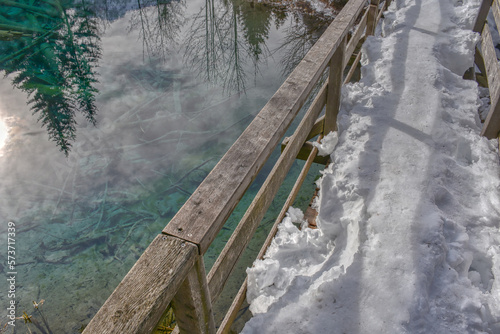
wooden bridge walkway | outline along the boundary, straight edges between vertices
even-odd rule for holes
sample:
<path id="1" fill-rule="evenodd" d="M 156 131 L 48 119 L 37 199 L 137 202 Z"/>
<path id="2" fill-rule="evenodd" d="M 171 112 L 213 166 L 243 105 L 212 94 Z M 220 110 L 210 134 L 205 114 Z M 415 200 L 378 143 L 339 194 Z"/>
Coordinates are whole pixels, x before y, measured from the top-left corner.
<path id="1" fill-rule="evenodd" d="M 374 33 L 377 24 L 391 1 L 350 0 L 321 37 L 297 67 L 170 222 L 153 241 L 85 329 L 84 333 L 150 333 L 157 325 L 168 306 L 172 303 L 179 333 L 228 333 L 245 298 L 246 280 L 241 287 L 221 324 L 215 323 L 211 305 L 219 296 L 238 260 L 248 244 L 296 158 L 305 155 L 306 163 L 258 256 L 263 256 L 288 208 L 294 200 L 318 152 L 309 141 L 335 131 L 342 84 L 349 82 L 362 56 L 357 52 L 366 38 Z M 476 68 L 466 72 L 465 77 L 490 86 L 491 107 L 481 134 L 489 138 L 497 138 L 500 131 L 500 70 L 489 28 L 485 22 L 488 12 L 492 10 L 496 22 L 500 23 L 500 6 L 497 1 L 483 0 L 474 29 L 482 35 L 481 48 L 476 50 Z M 203 256 L 244 194 L 308 99 L 312 102 L 293 134 L 287 141 L 280 157 L 208 274 L 204 270 Z M 327 75 L 326 83 L 320 89 L 315 89 Z"/>

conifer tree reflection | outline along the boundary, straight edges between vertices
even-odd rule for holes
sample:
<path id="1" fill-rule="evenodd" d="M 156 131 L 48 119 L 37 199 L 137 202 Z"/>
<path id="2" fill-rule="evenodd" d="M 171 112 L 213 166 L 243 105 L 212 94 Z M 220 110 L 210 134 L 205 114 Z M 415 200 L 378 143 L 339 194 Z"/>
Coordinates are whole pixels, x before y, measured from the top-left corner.
<path id="1" fill-rule="evenodd" d="M 95 117 L 97 110 L 95 103 L 95 96 L 98 90 L 93 86 L 96 82 L 95 68 L 101 55 L 100 40 L 98 33 L 97 20 L 89 5 L 83 0 L 64 7 L 62 2 L 58 0 L 41 1 L 35 5 L 31 2 L 1 0 L 2 6 L 0 10 L 0 39 L 0 49 L 3 56 L 0 60 L 0 69 L 13 76 L 13 85 L 30 95 L 28 102 L 34 114 L 38 114 L 38 119 L 47 129 L 50 138 L 55 141 L 61 150 L 67 155 L 71 147 L 71 141 L 75 139 L 76 111 L 82 112 L 90 123 L 95 124 Z"/>
<path id="2" fill-rule="evenodd" d="M 270 52 L 266 45 L 266 41 L 269 35 L 272 19 L 272 12 L 261 4 L 255 4 L 252 2 L 245 1 L 237 3 L 239 17 L 241 18 L 243 34 L 248 46 L 248 52 L 256 69 L 261 59 L 269 56 Z"/>

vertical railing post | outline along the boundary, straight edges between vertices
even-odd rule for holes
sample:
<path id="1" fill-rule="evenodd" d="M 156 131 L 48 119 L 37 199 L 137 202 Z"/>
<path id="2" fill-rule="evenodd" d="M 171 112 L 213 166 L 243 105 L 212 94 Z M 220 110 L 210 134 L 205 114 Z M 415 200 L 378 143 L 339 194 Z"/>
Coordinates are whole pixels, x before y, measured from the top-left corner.
<path id="1" fill-rule="evenodd" d="M 493 0 L 482 0 L 480 8 L 473 29 L 474 32 L 481 34 L 489 12 L 490 8 L 493 4 Z M 478 67 L 482 75 L 486 76 L 485 66 L 484 61 L 480 52 L 476 46 L 475 55 L 475 63 Z M 473 66 L 467 70 L 462 78 L 469 80 L 474 80 L 478 81 L 476 77 L 475 67 Z"/>
<path id="2" fill-rule="evenodd" d="M 194 266 L 189 273 L 172 301 L 172 306 L 174 310 L 175 318 L 181 334 L 215 334 L 215 324 L 212 310 L 210 294 L 208 288 L 203 260 L 203 256 L 199 256 Z"/>
<path id="3" fill-rule="evenodd" d="M 490 95 L 490 108 L 482 129 L 481 134 L 489 139 L 498 138 L 500 131 L 500 84 L 499 80 L 500 76 L 500 67 L 499 67 L 494 44 L 489 26 L 486 23 L 483 28 L 482 37 L 482 47 Z"/>
<path id="4" fill-rule="evenodd" d="M 373 35 L 374 35 L 375 30 L 377 22 L 378 10 L 379 0 L 371 0 L 370 2 L 370 6 L 367 19 L 366 36 Z"/>
<path id="5" fill-rule="evenodd" d="M 476 19 L 475 24 L 473 28 L 473 31 L 481 34 L 485 23 L 487 18 L 488 13 L 492 5 L 493 1 L 494 0 L 483 0 L 481 3 L 477 18 Z"/>
<path id="6" fill-rule="evenodd" d="M 346 44 L 346 38 L 344 38 L 334 53 L 330 61 L 329 68 L 329 72 L 327 96 L 324 127 L 323 133 L 326 135 L 331 132 L 337 130 L 337 115 L 340 107 L 341 89 L 343 81 L 344 55 Z"/>

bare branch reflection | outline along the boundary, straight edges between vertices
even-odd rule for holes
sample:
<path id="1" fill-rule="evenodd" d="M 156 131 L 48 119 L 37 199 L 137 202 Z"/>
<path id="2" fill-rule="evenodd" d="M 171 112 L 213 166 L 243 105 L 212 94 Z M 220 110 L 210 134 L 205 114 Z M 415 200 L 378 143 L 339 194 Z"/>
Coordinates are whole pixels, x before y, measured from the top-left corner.
<path id="1" fill-rule="evenodd" d="M 166 60 L 169 54 L 171 49 L 177 46 L 177 38 L 180 30 L 185 20 L 185 0 L 172 0 L 167 2 L 159 0 L 137 0 L 138 10 L 131 16 L 129 31 L 138 30 L 142 40 L 144 53 L 144 58 L 146 55 L 150 58 Z"/>
<path id="2" fill-rule="evenodd" d="M 260 65 L 264 63 L 271 54 L 266 45 L 272 21 L 272 14 L 268 9 L 264 10 L 262 5 L 239 0 L 225 1 L 206 0 L 205 5 L 198 14 L 193 17 L 190 31 L 186 41 L 185 60 L 197 74 L 204 79 L 214 84 L 220 84 L 225 91 L 233 91 L 242 92 L 246 89 L 248 77 L 247 73 L 253 72 L 247 70 L 247 66 L 253 66 L 254 77 L 258 74 Z"/>
<path id="3" fill-rule="evenodd" d="M 286 36 L 283 42 L 276 51 L 280 51 L 285 52 L 281 62 L 282 70 L 282 74 L 286 76 L 293 71 L 293 70 L 304 57 L 307 52 L 316 42 L 326 29 L 333 18 L 326 16 L 313 16 L 300 12 L 294 11 L 291 13 L 293 22 L 286 30 Z"/>

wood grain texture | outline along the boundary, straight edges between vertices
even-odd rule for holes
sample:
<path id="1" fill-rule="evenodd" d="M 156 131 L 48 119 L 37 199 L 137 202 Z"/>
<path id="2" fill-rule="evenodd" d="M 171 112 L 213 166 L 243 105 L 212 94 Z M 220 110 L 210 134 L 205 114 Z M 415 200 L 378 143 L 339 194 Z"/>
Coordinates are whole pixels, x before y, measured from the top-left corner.
<path id="1" fill-rule="evenodd" d="M 198 256 L 195 265 L 191 270 L 172 301 L 172 305 L 174 312 L 177 325 L 181 334 L 215 334 L 215 326 L 210 295 L 208 289 L 204 265 L 202 256 Z"/>
<path id="2" fill-rule="evenodd" d="M 307 141 L 302 145 L 302 146 L 297 155 L 296 159 L 302 160 L 306 160 L 309 158 L 310 154 L 314 148 L 314 146 L 311 142 Z M 313 162 L 316 163 L 326 165 L 329 161 L 329 157 L 327 156 L 316 156 L 316 157 Z M 285 137 L 281 145 L 281 150 L 284 151 L 284 150 L 288 144 L 290 139 L 290 137 Z"/>
<path id="3" fill-rule="evenodd" d="M 361 58 L 361 52 L 359 52 L 356 57 L 352 64 L 350 69 L 344 80 L 344 84 L 347 84 L 351 79 L 354 74 L 359 63 Z"/>
<path id="4" fill-rule="evenodd" d="M 484 30 L 483 29 L 489 10 L 492 5 L 493 0 L 483 0 L 480 6 L 480 8 L 473 29 L 474 32 L 480 33 Z"/>
<path id="5" fill-rule="evenodd" d="M 323 133 L 324 123 L 324 115 L 317 119 L 309 133 L 306 138 L 306 140 L 309 140 Z M 325 95 L 326 97 L 326 93 L 325 91 Z"/>
<path id="6" fill-rule="evenodd" d="M 378 0 L 377 2 L 376 0 L 377 4 L 372 3 L 375 1 L 372 1 L 370 6 L 368 10 L 368 15 L 366 29 L 366 36 L 372 35 L 374 34 L 377 22 L 378 10 Z"/>
<path id="7" fill-rule="evenodd" d="M 500 131 L 500 79 L 500 70 L 493 43 L 490 30 L 488 25 L 484 25 L 482 36 L 482 45 L 483 57 L 485 64 L 490 94 L 490 100 L 491 104 L 489 112 L 483 126 L 481 133 L 481 135 L 485 136 L 489 139 L 497 138 Z"/>
<path id="8" fill-rule="evenodd" d="M 231 327 L 236 318 L 239 311 L 242 305 L 246 298 L 247 286 L 247 278 L 246 278 L 239 290 L 233 301 L 222 322 L 217 331 L 217 334 L 229 334 L 231 330 Z"/>
<path id="9" fill-rule="evenodd" d="M 198 251 L 195 245 L 173 237 L 164 235 L 158 235 L 149 246 L 90 322 L 83 333 L 88 334 L 98 333 L 102 334 L 113 333 L 121 334 L 150 333 L 159 321 L 161 316 L 181 285 L 184 279 L 195 263 Z"/>
<path id="10" fill-rule="evenodd" d="M 475 50 L 474 61 L 477 66 L 479 70 L 482 75 L 486 76 L 486 68 L 483 56 L 482 57 L 482 52 L 480 51 L 478 47 L 476 47 Z"/>
<path id="11" fill-rule="evenodd" d="M 347 34 L 366 4 L 366 0 L 350 0 L 314 46 L 216 166 L 163 231 L 164 235 L 158 235 L 89 324 L 83 333 L 149 333 L 156 325 L 167 306 L 173 298 L 181 333 L 214 333 L 214 327 L 210 301 L 216 298 L 240 255 L 272 200 L 307 136 L 314 132 L 313 127 L 328 123 L 317 118 L 325 102 L 328 87 L 340 90 L 341 79 L 330 80 L 330 86 L 324 86 L 317 99 L 324 101 L 312 103 L 314 111 L 308 112 L 264 185 L 239 225 L 240 230 L 231 237 L 232 242 L 226 248 L 206 280 L 200 253 L 204 254 L 244 193 L 294 119 L 332 59 L 343 69 Z M 243 301 L 246 287 L 237 297 L 238 301 Z M 314 159 L 317 149 L 313 149 L 309 159 Z M 296 196 L 293 190 L 289 198 Z"/>
<path id="12" fill-rule="evenodd" d="M 339 46 L 332 57 L 330 63 L 328 82 L 327 99 L 324 127 L 323 133 L 326 135 L 331 132 L 335 131 L 337 128 L 337 117 L 340 105 L 341 93 L 341 89 L 343 82 L 343 64 L 345 48 L 346 44 L 344 40 Z"/>
<path id="13" fill-rule="evenodd" d="M 289 207 L 293 204 L 315 158 L 316 158 L 318 150 L 314 148 L 302 169 L 289 195 L 271 229 L 264 243 L 259 252 L 257 258 L 262 259 L 273 239 L 278 229 L 278 225 L 284 218 Z M 232 324 L 246 297 L 247 285 L 247 279 L 245 279 L 223 320 L 216 334 L 225 334 L 229 333 Z M 318 142 L 322 138 L 318 138 Z"/>
<path id="14" fill-rule="evenodd" d="M 314 160 L 317 156 L 318 151 L 315 147 L 311 152 L 307 160 L 302 169 L 300 174 L 295 183 L 289 195 L 271 229 L 257 257 L 259 259 L 263 258 L 268 248 L 277 232 L 278 228 L 278 224 L 282 221 L 285 216 L 288 209 L 293 203 L 305 179 Z M 321 137 L 316 141 L 319 142 L 322 137 Z"/>
<path id="15" fill-rule="evenodd" d="M 500 27 L 500 6 L 498 2 L 498 0 L 494 0 L 492 3 L 491 7 L 495 23 L 497 27 Z"/>
<path id="16" fill-rule="evenodd" d="M 364 34 L 366 27 L 367 24 L 368 10 L 366 10 L 354 33 L 353 34 L 346 47 L 343 63 L 343 69 L 344 69 L 352 55 L 362 38 L 366 34 Z"/>
<path id="17" fill-rule="evenodd" d="M 300 150 L 304 142 L 307 135 L 317 119 L 324 105 L 324 98 L 323 94 L 319 94 L 314 100 L 301 121 L 282 153 L 233 233 L 223 249 L 208 275 L 209 288 L 214 301 L 220 293 L 230 274 L 234 268 L 240 256 L 253 236 L 256 229 L 267 211 Z"/>
<path id="18" fill-rule="evenodd" d="M 383 13 L 386 7 L 386 3 L 384 3 L 383 7 L 382 7 L 377 16 L 376 23 L 375 25 L 377 25 L 383 15 Z"/>
<path id="19" fill-rule="evenodd" d="M 359 14 L 365 5 L 365 0 L 350 0 L 320 38 L 261 111 L 188 200 L 164 229 L 163 232 L 199 245 L 200 254 L 205 252 L 242 196 L 277 144 L 306 100 L 309 94 L 327 66 L 333 54 L 345 37 Z"/>

